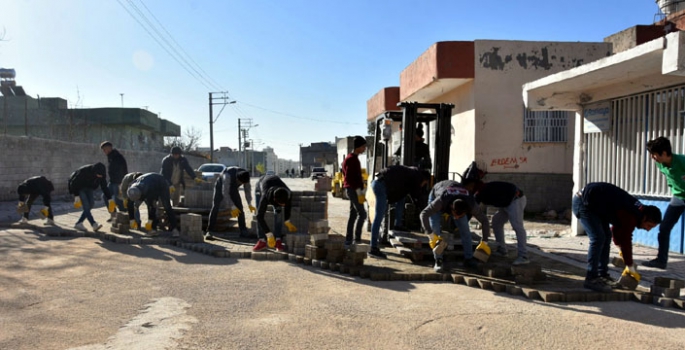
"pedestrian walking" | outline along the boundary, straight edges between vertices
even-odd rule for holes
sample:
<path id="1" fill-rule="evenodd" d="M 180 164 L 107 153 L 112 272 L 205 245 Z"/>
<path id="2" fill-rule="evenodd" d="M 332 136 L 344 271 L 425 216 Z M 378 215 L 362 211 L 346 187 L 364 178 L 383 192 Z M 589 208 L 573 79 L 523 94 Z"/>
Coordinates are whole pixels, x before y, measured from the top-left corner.
<path id="1" fill-rule="evenodd" d="M 353 151 L 347 155 L 342 164 L 341 172 L 344 176 L 343 187 L 347 194 L 350 204 L 350 211 L 347 226 L 346 237 L 344 242 L 346 249 L 353 243 L 361 243 L 362 227 L 367 217 L 367 213 L 364 206 L 365 198 L 365 188 L 362 177 L 361 165 L 358 156 L 366 151 L 367 143 L 365 138 L 361 136 L 355 136 L 353 143 Z"/>

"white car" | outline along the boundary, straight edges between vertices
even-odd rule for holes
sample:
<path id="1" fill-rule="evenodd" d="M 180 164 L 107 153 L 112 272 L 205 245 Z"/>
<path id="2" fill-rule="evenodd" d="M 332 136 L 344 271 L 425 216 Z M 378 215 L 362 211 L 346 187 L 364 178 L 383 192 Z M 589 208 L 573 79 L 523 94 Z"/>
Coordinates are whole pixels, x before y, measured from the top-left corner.
<path id="1" fill-rule="evenodd" d="M 196 171 L 202 172 L 202 179 L 205 181 L 213 181 L 215 177 L 215 174 L 222 174 L 223 170 L 227 168 L 224 164 L 216 163 L 205 163 L 200 166 Z"/>

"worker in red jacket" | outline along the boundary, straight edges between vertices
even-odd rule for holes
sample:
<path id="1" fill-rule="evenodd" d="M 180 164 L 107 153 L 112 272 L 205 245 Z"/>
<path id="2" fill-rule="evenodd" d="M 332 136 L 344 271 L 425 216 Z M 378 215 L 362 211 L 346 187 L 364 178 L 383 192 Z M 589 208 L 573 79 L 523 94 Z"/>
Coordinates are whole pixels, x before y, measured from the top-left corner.
<path id="1" fill-rule="evenodd" d="M 364 207 L 365 195 L 360 160 L 359 162 L 358 155 L 366 152 L 367 143 L 364 137 L 360 136 L 355 136 L 353 143 L 354 150 L 344 159 L 341 170 L 344 176 L 344 180 L 343 187 L 350 201 L 350 212 L 347 227 L 345 243 L 347 249 L 352 243 L 353 237 L 355 243 L 361 243 L 362 227 L 367 217 L 367 213 Z"/>
<path id="2" fill-rule="evenodd" d="M 615 280 L 609 276 L 608 266 L 612 233 L 614 242 L 621 250 L 626 266 L 626 272 L 640 280 L 635 267 L 632 254 L 632 233 L 637 227 L 648 231 L 660 223 L 662 218 L 660 210 L 656 206 L 645 205 L 622 189 L 612 184 L 599 182 L 589 184 L 573 196 L 572 205 L 572 210 L 585 230 L 589 238 L 588 263 L 584 287 L 593 290 L 601 292 L 608 292 L 619 286 Z"/>

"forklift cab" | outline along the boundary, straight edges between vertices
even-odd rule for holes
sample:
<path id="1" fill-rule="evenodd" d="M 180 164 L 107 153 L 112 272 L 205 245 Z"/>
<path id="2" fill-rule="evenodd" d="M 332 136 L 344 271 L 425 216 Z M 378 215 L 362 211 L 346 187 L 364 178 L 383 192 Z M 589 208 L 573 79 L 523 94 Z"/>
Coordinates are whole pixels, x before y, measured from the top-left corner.
<path id="1" fill-rule="evenodd" d="M 373 154 L 367 185 L 368 190 L 366 196 L 369 207 L 368 214 L 368 231 L 375 217 L 375 197 L 370 185 L 380 170 L 391 165 L 420 166 L 431 173 L 433 179 L 426 189 L 426 196 L 433 183 L 448 179 L 449 161 L 449 154 L 451 139 L 451 119 L 453 104 L 435 103 L 399 102 L 398 106 L 402 111 L 388 111 L 376 118 Z M 428 147 L 429 160 L 417 158 L 417 145 L 421 147 L 420 143 L 416 143 L 417 129 L 423 129 L 425 142 Z M 420 222 L 418 227 L 406 223 L 418 223 L 418 216 L 423 207 L 412 211 L 404 211 L 404 222 L 406 227 L 420 230 Z M 384 216 L 384 225 L 382 225 L 381 240 L 387 242 L 391 207 L 395 203 L 388 203 L 388 212 L 379 214 Z M 399 149 L 399 156 L 394 155 Z M 433 133 L 430 128 L 435 128 Z"/>

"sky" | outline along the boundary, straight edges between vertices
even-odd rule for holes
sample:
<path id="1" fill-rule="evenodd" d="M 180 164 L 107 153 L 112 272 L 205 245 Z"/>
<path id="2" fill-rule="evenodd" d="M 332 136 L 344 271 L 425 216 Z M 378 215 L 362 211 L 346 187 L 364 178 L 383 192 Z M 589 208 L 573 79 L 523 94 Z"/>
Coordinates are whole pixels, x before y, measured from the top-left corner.
<path id="1" fill-rule="evenodd" d="M 193 127 L 202 132 L 201 146 L 209 147 L 209 92 L 226 92 L 233 104 L 214 107 L 214 147 L 238 148 L 238 120 L 253 120 L 249 135 L 258 150 L 270 145 L 280 158 L 298 160 L 299 146 L 317 142 L 334 142 L 336 137 L 366 134 L 366 101 L 384 87 L 399 85 L 399 73 L 437 41 L 491 39 L 545 41 L 602 41 L 605 37 L 635 25 L 653 23 L 658 10 L 654 0 L 586 0 L 564 1 L 536 0 L 498 0 L 476 1 L 449 0 L 51 0 L 0 0 L 0 68 L 15 68 L 17 82 L 32 96 L 66 98 L 71 108 L 121 107 L 132 107 L 145 108 L 181 126 L 182 130 Z"/>

